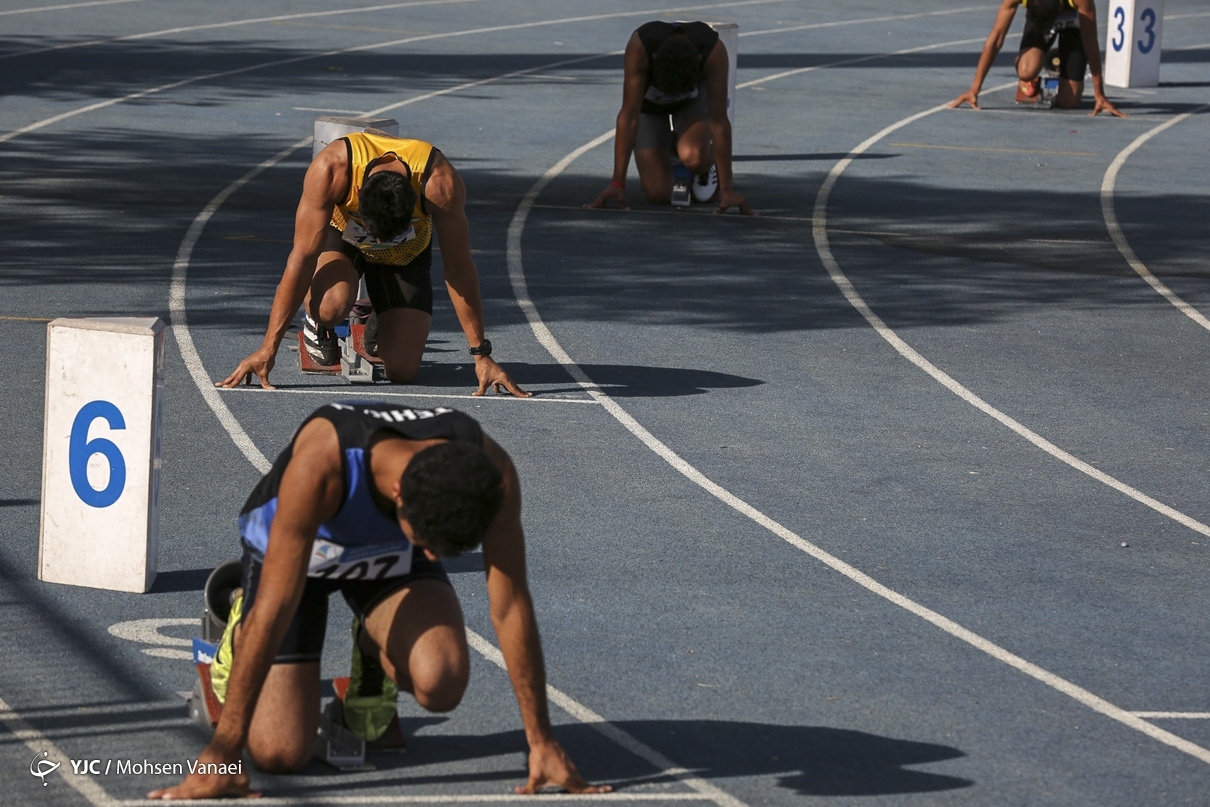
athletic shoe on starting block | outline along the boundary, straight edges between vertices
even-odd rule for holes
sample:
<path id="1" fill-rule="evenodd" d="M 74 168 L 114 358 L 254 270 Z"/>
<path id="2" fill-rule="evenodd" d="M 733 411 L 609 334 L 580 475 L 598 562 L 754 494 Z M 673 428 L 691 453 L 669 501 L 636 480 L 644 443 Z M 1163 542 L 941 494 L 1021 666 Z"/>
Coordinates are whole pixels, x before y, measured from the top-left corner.
<path id="1" fill-rule="evenodd" d="M 213 690 L 210 675 L 210 667 L 218 646 L 194 637 L 193 642 L 193 656 L 196 674 L 193 690 L 187 702 L 187 708 L 190 718 L 199 725 L 212 731 L 221 717 L 222 706 Z"/>
<path id="2" fill-rule="evenodd" d="M 1042 78 L 1040 86 L 1040 105 L 1045 106 L 1049 108 L 1054 106 L 1056 101 L 1060 82 L 1059 78 L 1049 76 Z"/>
<path id="3" fill-rule="evenodd" d="M 693 180 L 693 173 L 681 163 L 674 163 L 672 167 L 673 177 L 671 197 L 671 204 L 678 207 L 690 205 L 692 196 L 690 187 Z"/>
<path id="4" fill-rule="evenodd" d="M 354 323 L 349 325 L 335 327 L 341 349 L 338 362 L 331 365 L 321 365 L 307 352 L 301 330 L 297 333 L 300 370 L 307 374 L 341 374 L 352 383 L 373 383 L 387 380 L 386 371 L 381 359 L 370 355 L 365 348 L 365 324 Z"/>

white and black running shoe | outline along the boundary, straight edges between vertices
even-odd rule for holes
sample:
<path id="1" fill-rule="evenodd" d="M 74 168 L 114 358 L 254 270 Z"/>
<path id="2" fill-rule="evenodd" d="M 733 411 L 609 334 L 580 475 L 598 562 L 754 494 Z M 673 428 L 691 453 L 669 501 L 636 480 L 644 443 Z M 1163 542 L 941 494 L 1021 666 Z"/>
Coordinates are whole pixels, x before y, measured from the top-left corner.
<path id="1" fill-rule="evenodd" d="M 331 329 L 319 325 L 306 313 L 304 316 L 303 341 L 306 351 L 317 364 L 324 366 L 331 366 L 338 363 L 340 352 L 339 344 L 335 332 Z"/>
<path id="2" fill-rule="evenodd" d="M 695 176 L 692 185 L 693 198 L 699 203 L 703 203 L 711 201 L 717 193 L 718 187 L 718 179 L 716 166 L 712 164 L 707 172 Z"/>

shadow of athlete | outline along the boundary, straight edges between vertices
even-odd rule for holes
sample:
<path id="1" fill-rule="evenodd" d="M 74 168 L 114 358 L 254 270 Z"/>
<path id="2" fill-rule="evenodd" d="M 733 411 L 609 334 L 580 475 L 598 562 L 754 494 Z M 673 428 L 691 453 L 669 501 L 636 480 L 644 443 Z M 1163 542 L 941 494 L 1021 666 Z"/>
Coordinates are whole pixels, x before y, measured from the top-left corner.
<path id="1" fill-rule="evenodd" d="M 474 358 L 479 396 L 491 387 L 521 397 L 529 397 L 491 357 L 491 343 L 485 336 L 478 274 L 469 247 L 469 225 L 465 212 L 465 187 L 457 171 L 438 149 L 424 141 L 396 138 L 373 129 L 339 138 L 320 151 L 308 168 L 297 212 L 293 246 L 275 295 L 263 344 L 216 387 L 232 387 L 258 377 L 262 387 L 272 388 L 269 379 L 278 348 L 297 311 L 305 302 L 304 347 L 319 364 L 332 365 L 340 354 L 332 327 L 346 320 L 356 300 L 360 277 L 364 277 L 378 323 L 378 354 L 392 383 L 411 383 L 418 372 L 432 319 L 432 239 L 435 234 L 442 254 L 446 288 Z"/>
<path id="2" fill-rule="evenodd" d="M 625 49 L 623 100 L 616 124 L 613 181 L 586 207 L 601 208 L 612 202 L 626 210 L 625 182 L 632 151 L 643 192 L 651 204 L 665 205 L 671 202 L 673 179 L 670 157 L 674 135 L 677 157 L 695 175 L 694 190 L 709 186 L 715 168 L 719 214 L 735 206 L 744 215 L 753 215 L 745 198 L 733 189 L 731 125 L 727 113 L 729 57 L 716 31 L 704 22 L 674 23 L 655 21 L 642 25 L 631 36 Z M 699 201 L 710 201 L 708 194 Z"/>
<path id="3" fill-rule="evenodd" d="M 509 455 L 468 415 L 451 409 L 415 410 L 386 403 L 336 404 L 315 410 L 252 492 L 239 519 L 244 556 L 242 585 L 211 667 L 214 693 L 225 702 L 213 738 L 181 785 L 150 792 L 150 800 L 256 795 L 239 763 L 245 746 L 257 768 L 279 774 L 299 770 L 311 759 L 320 716 L 320 665 L 330 594 L 340 591 L 354 612 L 352 678 L 344 700 L 346 725 L 368 742 L 380 737 L 396 716 L 397 685 L 430 712 L 447 712 L 457 707 L 467 688 L 471 667 L 461 605 L 440 560 L 481 546 L 491 617 L 520 712 L 529 749 L 527 782 L 515 791 L 531 794 L 551 785 L 577 793 L 604 793 L 612 787 L 588 785 L 553 735 L 548 709 L 542 648 L 527 580 L 519 478 Z"/>
<path id="4" fill-rule="evenodd" d="M 1019 6 L 1026 6 L 1026 21 L 1016 62 L 1018 85 L 1016 100 L 1021 103 L 1036 103 L 1040 97 L 1040 76 L 1049 49 L 1057 40 L 1060 60 L 1059 70 L 1060 80 L 1055 106 L 1073 110 L 1079 103 L 1083 94 L 1085 67 L 1091 72 L 1094 98 L 1093 117 L 1105 111 L 1116 117 L 1127 117 L 1104 96 L 1095 6 L 1094 0 L 1002 0 L 995 21 L 986 41 L 970 88 L 949 104 L 949 108 L 956 108 L 965 103 L 979 110 L 978 97 L 984 81 L 1005 40 Z M 1056 29 L 1056 23 L 1065 18 L 1070 19 L 1074 12 L 1078 26 Z"/>

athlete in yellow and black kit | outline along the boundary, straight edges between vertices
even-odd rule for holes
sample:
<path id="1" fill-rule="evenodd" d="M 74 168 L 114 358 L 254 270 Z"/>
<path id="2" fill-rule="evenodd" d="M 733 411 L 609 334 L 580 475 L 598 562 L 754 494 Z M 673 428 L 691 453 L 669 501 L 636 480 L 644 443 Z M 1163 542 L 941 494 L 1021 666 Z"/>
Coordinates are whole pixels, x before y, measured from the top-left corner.
<path id="1" fill-rule="evenodd" d="M 1054 106 L 1070 109 L 1078 105 L 1083 94 L 1085 67 L 1091 72 L 1094 98 L 1093 117 L 1104 111 L 1119 117 L 1125 117 L 1104 95 L 1095 6 L 1094 0 L 1001 0 L 995 21 L 986 41 L 970 88 L 948 105 L 957 108 L 965 103 L 978 110 L 978 97 L 984 81 L 1004 43 L 1019 5 L 1026 7 L 1026 22 L 1016 63 L 1018 79 L 1017 102 L 1034 103 L 1040 97 L 1039 79 L 1049 48 L 1058 41 L 1060 82 Z"/>
<path id="2" fill-rule="evenodd" d="M 397 138 L 373 130 L 336 139 L 317 155 L 308 169 L 296 214 L 294 243 L 272 304 L 268 327 L 261 346 L 217 386 L 233 387 L 256 376 L 267 389 L 278 347 L 300 305 L 306 304 L 307 329 L 330 328 L 346 320 L 356 299 L 360 276 L 364 276 L 378 320 L 378 352 L 391 382 L 410 383 L 417 374 L 431 323 L 432 291 L 430 272 L 433 234 L 442 253 L 446 288 L 473 355 L 480 395 L 491 387 L 521 397 L 528 397 L 491 357 L 491 343 L 485 336 L 478 276 L 470 250 L 464 186 L 456 170 L 438 149 L 422 141 Z"/>

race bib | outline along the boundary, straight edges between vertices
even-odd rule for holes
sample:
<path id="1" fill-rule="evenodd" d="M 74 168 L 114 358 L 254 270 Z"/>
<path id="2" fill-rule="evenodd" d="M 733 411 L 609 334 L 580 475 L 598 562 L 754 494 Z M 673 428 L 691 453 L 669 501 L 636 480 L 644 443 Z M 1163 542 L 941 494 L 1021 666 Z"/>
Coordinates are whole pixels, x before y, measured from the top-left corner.
<path id="1" fill-rule="evenodd" d="M 409 574 L 411 568 L 413 545 L 406 540 L 394 543 L 347 547 L 317 538 L 314 543 L 308 571 L 309 577 L 345 580 L 380 580 Z"/>
<path id="2" fill-rule="evenodd" d="M 349 219 L 342 234 L 342 240 L 355 246 L 365 252 L 387 251 L 417 237 L 414 226 L 409 226 L 405 232 L 391 239 L 379 242 L 372 238 L 362 226 L 355 220 Z"/>

